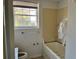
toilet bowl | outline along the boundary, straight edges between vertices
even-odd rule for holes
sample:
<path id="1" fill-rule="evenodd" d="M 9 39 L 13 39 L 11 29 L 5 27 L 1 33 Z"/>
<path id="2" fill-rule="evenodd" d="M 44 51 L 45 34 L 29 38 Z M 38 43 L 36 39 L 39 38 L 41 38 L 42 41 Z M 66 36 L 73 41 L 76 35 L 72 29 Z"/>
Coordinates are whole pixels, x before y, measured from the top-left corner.
<path id="1" fill-rule="evenodd" d="M 18 52 L 18 58 L 21 59 L 28 59 L 28 54 L 25 52 Z"/>

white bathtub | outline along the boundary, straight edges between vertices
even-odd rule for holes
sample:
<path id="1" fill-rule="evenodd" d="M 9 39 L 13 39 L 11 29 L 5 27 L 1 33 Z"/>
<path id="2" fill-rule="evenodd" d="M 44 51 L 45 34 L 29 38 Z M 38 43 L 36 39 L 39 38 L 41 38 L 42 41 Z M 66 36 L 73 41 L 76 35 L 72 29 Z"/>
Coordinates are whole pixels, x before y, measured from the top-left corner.
<path id="1" fill-rule="evenodd" d="M 43 51 L 44 49 L 43 55 L 45 59 L 64 59 L 64 46 L 62 44 L 55 42 L 51 42 L 53 43 L 48 43 L 44 44 L 44 48 Z"/>

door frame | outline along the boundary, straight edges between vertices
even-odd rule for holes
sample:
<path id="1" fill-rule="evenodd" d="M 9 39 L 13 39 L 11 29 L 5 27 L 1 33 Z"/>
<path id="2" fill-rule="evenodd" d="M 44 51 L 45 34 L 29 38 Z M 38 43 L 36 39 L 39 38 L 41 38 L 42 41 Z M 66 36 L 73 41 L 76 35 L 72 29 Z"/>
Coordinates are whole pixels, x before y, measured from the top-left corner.
<path id="1" fill-rule="evenodd" d="M 3 34 L 4 38 L 3 41 L 4 49 L 3 47 L 4 51 L 4 59 L 15 59 L 14 56 L 14 27 L 13 14 L 13 0 L 5 0 L 3 1 L 4 11 L 4 16 L 3 14 L 4 18 L 4 24 L 3 28 L 4 26 L 3 30 L 4 28 L 3 32 L 4 30 L 4 36 Z"/>

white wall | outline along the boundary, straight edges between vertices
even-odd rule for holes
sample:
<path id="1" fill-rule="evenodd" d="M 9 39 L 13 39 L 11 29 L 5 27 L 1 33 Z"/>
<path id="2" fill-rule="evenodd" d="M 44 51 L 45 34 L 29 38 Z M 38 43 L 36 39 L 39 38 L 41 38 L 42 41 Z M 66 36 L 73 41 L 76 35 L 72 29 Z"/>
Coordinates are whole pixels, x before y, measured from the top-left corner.
<path id="1" fill-rule="evenodd" d="M 66 52 L 65 56 L 66 54 L 65 59 L 76 59 L 76 5 L 75 4 L 77 3 L 73 2 L 76 0 L 68 0 L 68 9 L 69 7 L 68 14 L 69 12 L 68 17 L 69 17 L 68 20 L 69 18 L 68 29 L 67 36 L 65 37 L 66 41 L 66 49 L 65 54 Z"/>
<path id="2" fill-rule="evenodd" d="M 33 29 L 28 30 L 24 30 L 18 29 L 19 30 L 15 30 L 15 47 L 17 47 L 21 50 L 19 51 L 23 51 L 28 52 L 29 56 L 30 57 L 34 57 L 41 56 L 42 52 L 42 42 L 43 42 L 41 37 L 40 34 L 39 30 L 31 30 Z M 24 34 L 20 33 L 23 32 L 24 32 Z M 35 43 L 35 46 L 32 44 Z M 36 44 L 39 43 L 39 45 Z"/>

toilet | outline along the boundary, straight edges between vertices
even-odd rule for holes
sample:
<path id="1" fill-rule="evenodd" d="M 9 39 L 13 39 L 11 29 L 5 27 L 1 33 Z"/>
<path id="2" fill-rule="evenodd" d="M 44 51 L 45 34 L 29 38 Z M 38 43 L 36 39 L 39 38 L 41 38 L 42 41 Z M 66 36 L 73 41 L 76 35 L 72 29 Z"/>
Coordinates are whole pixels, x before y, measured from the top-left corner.
<path id="1" fill-rule="evenodd" d="M 18 52 L 18 59 L 28 59 L 28 54 L 25 52 Z"/>
<path id="2" fill-rule="evenodd" d="M 25 52 L 20 51 L 19 53 L 19 48 L 17 46 L 15 49 L 15 59 L 30 59 L 28 58 L 28 54 L 29 53 Z"/>

